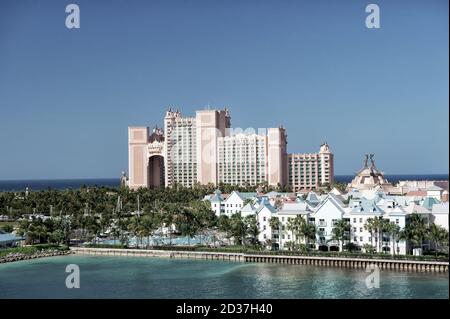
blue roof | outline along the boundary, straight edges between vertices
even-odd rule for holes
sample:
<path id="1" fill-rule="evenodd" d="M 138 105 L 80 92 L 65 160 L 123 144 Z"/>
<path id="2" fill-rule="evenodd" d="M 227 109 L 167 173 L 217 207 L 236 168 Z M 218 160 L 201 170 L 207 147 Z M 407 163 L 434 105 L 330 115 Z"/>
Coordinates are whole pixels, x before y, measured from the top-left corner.
<path id="1" fill-rule="evenodd" d="M 354 200 L 352 199 L 349 206 L 353 208 L 352 209 L 349 214 L 371 214 L 378 215 L 383 213 L 380 209 L 376 204 L 375 200 L 370 200 L 363 198 L 361 199 L 356 199 Z M 359 203 L 355 208 L 354 206 L 355 202 Z"/>
<path id="2" fill-rule="evenodd" d="M 258 213 L 265 207 L 267 207 L 271 212 L 272 213 L 276 213 L 276 211 L 274 207 L 270 204 L 269 200 L 265 197 L 264 196 L 261 200 L 261 201 L 258 208 L 257 209 L 257 213 Z"/>
<path id="3" fill-rule="evenodd" d="M 223 201 L 223 198 L 219 189 L 217 189 L 214 194 L 210 199 L 211 202 L 214 202 Z"/>
<path id="4" fill-rule="evenodd" d="M 256 197 L 257 193 L 255 192 L 239 192 L 239 195 L 243 197 L 245 199 L 251 199 L 255 197 Z"/>
<path id="5" fill-rule="evenodd" d="M 20 241 L 24 239 L 21 237 L 19 237 L 11 233 L 6 233 L 0 232 L 0 243 L 4 243 L 9 242 Z"/>
<path id="6" fill-rule="evenodd" d="M 429 210 L 431 210 L 434 204 L 439 204 L 440 202 L 440 201 L 433 197 L 427 197 L 424 199 L 424 203 L 423 201 L 422 206 Z"/>

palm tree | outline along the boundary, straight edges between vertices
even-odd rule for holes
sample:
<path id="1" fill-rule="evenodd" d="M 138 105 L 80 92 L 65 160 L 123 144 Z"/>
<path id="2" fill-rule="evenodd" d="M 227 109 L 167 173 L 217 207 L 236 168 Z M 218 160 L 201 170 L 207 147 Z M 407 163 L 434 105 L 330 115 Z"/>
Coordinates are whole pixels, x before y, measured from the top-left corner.
<path id="1" fill-rule="evenodd" d="M 232 235 L 233 238 L 234 236 L 234 242 L 238 244 L 243 245 L 245 244 L 244 239 L 244 238 L 246 234 L 246 225 L 240 213 L 236 213 L 231 216 L 230 221 L 230 231 Z"/>
<path id="2" fill-rule="evenodd" d="M 278 240 L 280 246 L 281 242 L 280 244 L 281 239 L 281 235 L 279 231 L 281 223 L 278 217 L 272 216 L 269 221 L 269 226 L 271 227 L 272 233 L 274 233 L 276 232 L 278 236 Z M 272 237 L 274 237 L 273 235 Z"/>
<path id="3" fill-rule="evenodd" d="M 399 225 L 398 225 L 394 222 L 389 222 L 385 229 L 386 233 L 388 233 L 392 242 L 392 245 L 393 249 L 392 253 L 395 257 L 396 250 L 396 248 L 395 246 L 396 242 L 399 238 L 401 234 L 401 231 Z"/>
<path id="4" fill-rule="evenodd" d="M 229 246 L 231 243 L 232 234 L 231 229 L 231 224 L 230 219 L 228 216 L 224 215 L 220 215 L 217 222 L 218 228 L 219 231 L 225 233 L 225 235 L 228 240 Z"/>
<path id="5" fill-rule="evenodd" d="M 379 217 L 379 243 L 382 251 L 383 249 L 383 243 L 384 235 L 385 233 L 389 233 L 390 223 L 388 219 L 384 219 L 381 217 Z"/>
<path id="6" fill-rule="evenodd" d="M 244 225 L 245 223 L 244 229 L 245 227 L 245 234 L 244 236 L 248 235 L 250 237 L 251 243 L 252 245 L 256 245 L 258 242 L 259 227 L 258 222 L 256 215 L 248 215 L 243 219 Z"/>
<path id="7" fill-rule="evenodd" d="M 444 243 L 448 243 L 449 238 L 449 234 L 447 230 L 444 228 L 440 226 L 433 223 L 430 227 L 427 236 L 428 234 L 427 239 L 428 239 L 434 243 L 435 251 L 435 258 L 437 261 L 439 246 Z"/>
<path id="8" fill-rule="evenodd" d="M 406 239 L 412 243 L 413 250 L 416 246 L 420 246 L 422 249 L 424 239 L 427 237 L 427 228 L 423 219 L 419 214 L 415 213 L 410 215 L 409 222 L 406 226 L 404 230 L 404 234 Z"/>
<path id="9" fill-rule="evenodd" d="M 374 247 L 373 242 L 374 234 L 375 228 L 376 230 L 375 224 L 375 220 L 372 218 L 368 218 L 366 221 L 365 225 L 364 223 L 364 228 L 370 233 L 371 237 L 371 246 Z"/>
<path id="10" fill-rule="evenodd" d="M 136 247 L 141 247 L 138 245 L 142 245 L 143 241 L 143 237 L 146 236 L 145 228 L 143 226 L 141 222 L 141 217 L 139 216 L 134 216 L 130 218 L 130 222 L 128 226 L 128 229 L 133 235 L 136 239 Z"/>
<path id="11" fill-rule="evenodd" d="M 348 238 L 348 233 L 350 229 L 350 223 L 345 219 L 340 219 L 334 224 L 334 228 L 332 230 L 333 235 L 332 239 L 334 240 L 338 240 L 340 248 L 341 252 L 346 238 Z"/>
<path id="12" fill-rule="evenodd" d="M 302 228 L 301 231 L 306 241 L 306 247 L 308 251 L 309 249 L 309 242 L 311 241 L 315 242 L 317 230 L 315 225 L 310 223 L 304 223 Z"/>
<path id="13" fill-rule="evenodd" d="M 294 236 L 295 236 L 295 240 L 297 241 L 298 245 L 300 245 L 300 239 L 302 236 L 302 231 L 301 231 L 303 226 L 306 222 L 304 218 L 300 215 L 299 215 L 294 218 L 289 218 L 288 221 L 287 226 L 287 230 L 291 231 Z"/>

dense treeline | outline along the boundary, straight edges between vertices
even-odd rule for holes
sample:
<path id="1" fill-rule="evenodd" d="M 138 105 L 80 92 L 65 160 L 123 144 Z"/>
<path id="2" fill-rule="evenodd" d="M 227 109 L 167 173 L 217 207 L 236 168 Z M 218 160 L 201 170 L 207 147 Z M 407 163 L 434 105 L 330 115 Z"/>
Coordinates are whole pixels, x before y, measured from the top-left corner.
<path id="1" fill-rule="evenodd" d="M 212 185 L 188 187 L 178 186 L 173 187 L 152 189 L 143 188 L 133 191 L 126 187 L 117 188 L 97 187 L 81 187 L 80 189 L 59 191 L 50 189 L 32 192 L 0 192 L 0 215 L 5 215 L 14 220 L 18 220 L 18 233 L 26 236 L 29 243 L 63 243 L 68 244 L 70 239 L 78 239 L 82 241 L 93 241 L 106 232 L 108 236 L 127 244 L 131 234 L 137 238 L 138 244 L 142 245 L 146 237 L 149 244 L 150 238 L 165 229 L 170 241 L 173 235 L 181 235 L 191 238 L 197 235 L 215 235 L 214 229 L 224 233 L 230 244 L 232 238 L 234 243 L 256 245 L 258 232 L 257 222 L 254 216 L 243 218 L 237 215 L 230 218 L 223 216 L 219 219 L 210 208 L 210 203 L 202 201 L 205 195 L 213 193 L 216 188 Z M 244 192 L 256 192 L 255 187 L 242 187 L 226 185 L 218 185 L 222 192 L 227 193 L 235 189 Z M 285 189 L 264 187 L 264 191 L 278 190 L 283 191 Z"/>
<path id="2" fill-rule="evenodd" d="M 218 188 L 224 193 L 230 193 L 234 190 L 242 192 L 256 192 L 258 187 L 252 186 L 239 186 L 226 184 L 222 184 L 217 187 L 210 185 L 196 185 L 192 187 L 185 187 L 178 185 L 168 188 L 159 188 L 151 189 L 141 188 L 135 191 L 131 190 L 126 187 L 115 188 L 101 187 L 82 187 L 79 189 L 58 190 L 50 189 L 38 191 L 23 192 L 0 192 L 0 214 L 13 217 L 17 214 L 29 214 L 36 213 L 49 215 L 54 214 L 83 212 L 87 209 L 95 213 L 103 213 L 107 211 L 112 211 L 116 204 L 119 195 L 123 203 L 123 210 L 128 211 L 137 210 L 137 206 L 138 194 L 142 210 L 148 210 L 155 207 L 160 203 L 187 203 L 196 200 L 201 200 L 206 194 L 211 194 Z M 270 187 L 266 185 L 262 185 L 260 190 L 266 192 L 274 190 L 279 191 L 289 191 L 289 189 L 284 187 Z"/>

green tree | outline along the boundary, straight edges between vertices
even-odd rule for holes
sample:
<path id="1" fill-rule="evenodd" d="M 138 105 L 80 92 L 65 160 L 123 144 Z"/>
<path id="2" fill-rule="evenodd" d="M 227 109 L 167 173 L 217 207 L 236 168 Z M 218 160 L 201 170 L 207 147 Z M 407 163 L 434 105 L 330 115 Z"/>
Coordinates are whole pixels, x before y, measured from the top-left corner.
<path id="1" fill-rule="evenodd" d="M 399 226 L 394 222 L 389 222 L 385 228 L 386 233 L 388 233 L 391 241 L 392 241 L 392 245 L 393 249 L 392 253 L 395 257 L 396 251 L 396 243 L 398 239 L 399 241 L 401 234 L 401 230 Z"/>
<path id="2" fill-rule="evenodd" d="M 370 233 L 371 245 L 373 247 L 374 247 L 373 242 L 374 237 L 374 233 L 376 230 L 376 224 L 375 219 L 370 217 L 370 218 L 367 219 L 364 225 L 364 228 Z"/>
<path id="3" fill-rule="evenodd" d="M 236 213 L 238 214 L 233 214 L 230 219 L 230 231 L 234 240 L 235 244 L 241 245 L 245 245 L 244 239 L 247 231 L 246 226 L 242 217 L 240 213 Z"/>
<path id="4" fill-rule="evenodd" d="M 5 233 L 10 233 L 14 230 L 12 225 L 10 224 L 6 224 L 2 226 L 2 231 L 7 232 Z"/>
<path id="5" fill-rule="evenodd" d="M 310 248 L 310 244 L 311 242 L 314 244 L 316 240 L 316 236 L 317 230 L 315 225 L 310 223 L 304 223 L 301 228 L 301 232 L 306 241 L 305 244 L 307 250 L 311 249 Z"/>
<path id="6" fill-rule="evenodd" d="M 340 250 L 341 252 L 343 249 L 343 245 L 345 244 L 345 240 L 349 239 L 350 225 L 350 223 L 345 219 L 341 219 L 337 220 L 332 230 L 332 240 L 337 240 L 339 244 Z"/>
<path id="7" fill-rule="evenodd" d="M 289 218 L 286 226 L 287 230 L 291 231 L 295 237 L 295 241 L 296 240 L 298 245 L 300 245 L 300 241 L 303 236 L 303 232 L 304 226 L 306 222 L 304 218 L 300 215 L 298 215 L 294 218 Z"/>
<path id="8" fill-rule="evenodd" d="M 274 216 L 272 216 L 269 220 L 269 225 L 271 229 L 272 235 L 272 237 L 277 238 L 278 238 L 278 244 L 281 245 L 280 239 L 281 237 L 280 231 L 281 223 L 278 217 Z"/>
<path id="9" fill-rule="evenodd" d="M 258 243 L 259 227 L 256 215 L 247 215 L 243 220 L 243 221 L 245 225 L 245 235 L 249 237 L 251 245 L 256 246 Z"/>
<path id="10" fill-rule="evenodd" d="M 435 253 L 435 257 L 437 261 L 438 254 L 438 250 L 439 251 L 442 245 L 444 245 L 448 247 L 449 237 L 449 232 L 444 228 L 434 223 L 432 223 L 427 233 L 427 239 L 434 243 Z"/>
<path id="11" fill-rule="evenodd" d="M 230 245 L 230 241 L 233 236 L 230 218 L 226 215 L 220 215 L 217 222 L 218 230 L 221 232 L 225 233 L 227 239 L 228 239 Z"/>
<path id="12" fill-rule="evenodd" d="M 418 213 L 414 213 L 409 216 L 408 224 L 405 226 L 404 233 L 405 237 L 412 245 L 412 249 L 416 248 L 418 245 L 421 249 L 423 246 L 423 242 L 427 236 L 427 228 L 424 220 Z"/>

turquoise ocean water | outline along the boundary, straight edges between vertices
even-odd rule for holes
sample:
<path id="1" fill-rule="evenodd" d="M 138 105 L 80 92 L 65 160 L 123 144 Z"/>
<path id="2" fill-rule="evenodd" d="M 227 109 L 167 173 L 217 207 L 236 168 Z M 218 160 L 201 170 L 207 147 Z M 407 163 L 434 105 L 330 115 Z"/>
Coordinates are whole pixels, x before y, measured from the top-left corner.
<path id="1" fill-rule="evenodd" d="M 342 298 L 449 298 L 449 282 L 448 274 L 438 274 L 391 271 L 380 271 L 380 288 L 367 288 L 365 282 L 368 274 L 363 270 L 356 270 L 339 268 L 257 263 L 244 263 L 216 261 L 179 260 L 160 258 L 77 256 L 73 255 L 31 260 L 5 264 L 0 264 L 0 298 L 185 298 L 189 299 L 198 298 Z M 68 289 L 65 285 L 66 275 L 65 269 L 68 264 L 78 264 L 80 271 L 80 289 Z"/>

